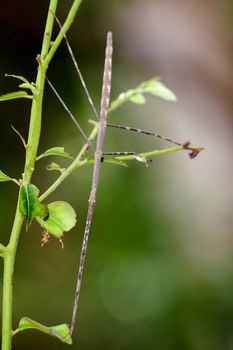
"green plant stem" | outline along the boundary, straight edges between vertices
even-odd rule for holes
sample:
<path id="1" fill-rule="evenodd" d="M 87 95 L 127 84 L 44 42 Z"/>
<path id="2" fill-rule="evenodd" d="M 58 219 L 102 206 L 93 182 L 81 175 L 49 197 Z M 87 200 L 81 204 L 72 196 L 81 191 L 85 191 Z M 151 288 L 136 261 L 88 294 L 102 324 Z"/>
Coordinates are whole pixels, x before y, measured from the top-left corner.
<path id="1" fill-rule="evenodd" d="M 165 154 L 172 153 L 180 151 L 188 151 L 182 146 L 177 146 L 179 147 L 175 147 L 161 150 L 156 150 L 138 154 L 139 157 L 153 157 Z M 125 155 L 121 156 L 116 156 L 115 159 L 124 161 L 131 160 L 135 160 L 135 158 L 137 155 Z M 204 149 L 203 147 L 192 147 L 192 150 L 195 150 L 200 151 Z"/>
<path id="2" fill-rule="evenodd" d="M 94 164 L 94 158 L 81 160 L 88 148 L 88 144 L 85 144 L 80 152 L 73 162 L 70 165 L 57 179 L 38 199 L 42 202 L 57 189 L 70 174 L 75 170 L 86 165 Z M 131 155 L 117 156 L 112 158 L 104 159 L 105 162 L 124 166 L 128 166 L 124 163 L 120 164 L 120 161 L 124 161 L 135 160 L 137 156 L 144 158 L 153 157 L 165 154 L 172 153 L 180 151 L 187 151 L 182 145 L 177 147 L 169 148 L 170 149 L 157 150 L 141 153 L 135 155 Z M 96 137 L 98 130 L 98 125 L 96 122 L 95 125 L 88 139 L 91 141 Z M 204 149 L 203 147 L 192 147 L 192 149 L 200 151 Z"/>
<path id="3" fill-rule="evenodd" d="M 10 350 L 12 342 L 12 310 L 13 288 L 13 279 L 15 259 L 19 238 L 23 221 L 23 217 L 19 210 L 19 199 L 18 202 L 15 217 L 9 243 L 4 252 L 4 266 L 3 289 L 2 323 L 2 350 Z M 28 141 L 26 152 L 25 166 L 24 170 L 23 181 L 25 183 L 29 183 L 34 170 L 34 166 L 40 137 L 42 104 L 46 69 L 40 65 L 39 66 L 36 82 L 37 92 L 34 96 L 31 112 Z M 51 14 L 56 12 L 58 0 L 51 0 L 49 8 L 42 47 L 41 54 L 44 57 L 48 53 L 54 20 L 54 16 Z"/>
<path id="4" fill-rule="evenodd" d="M 45 65 L 48 65 L 50 62 L 60 44 L 71 25 L 79 8 L 81 4 L 82 0 L 75 0 L 64 23 L 57 37 L 53 43 L 53 44 L 44 62 Z M 52 12 L 53 17 L 55 13 L 56 12 Z"/>
<path id="5" fill-rule="evenodd" d="M 23 182 L 25 183 L 29 183 L 34 170 L 34 166 L 35 164 L 37 151 L 39 143 L 41 127 L 42 104 L 43 98 L 46 71 L 48 67 L 47 65 L 43 65 L 43 58 L 45 58 L 48 53 L 53 28 L 54 20 L 54 14 L 56 11 L 58 0 L 51 0 L 50 3 L 47 19 L 44 34 L 41 53 L 40 57 L 38 70 L 36 82 L 36 87 L 37 91 L 34 97 L 31 110 L 31 114 L 28 141 L 26 151 L 26 158 L 24 171 Z"/>
<path id="6" fill-rule="evenodd" d="M 0 244 L 0 257 L 4 257 L 5 252 L 6 248 L 4 245 Z"/>
<path id="7" fill-rule="evenodd" d="M 10 239 L 8 246 L 4 250 L 4 256 L 3 254 L 4 262 L 3 290 L 2 315 L 2 350 L 10 350 L 12 341 L 12 307 L 13 285 L 13 279 L 15 258 L 16 254 L 19 237 L 23 221 L 23 217 L 19 211 L 19 207 L 17 204 L 17 207 L 14 221 Z"/>

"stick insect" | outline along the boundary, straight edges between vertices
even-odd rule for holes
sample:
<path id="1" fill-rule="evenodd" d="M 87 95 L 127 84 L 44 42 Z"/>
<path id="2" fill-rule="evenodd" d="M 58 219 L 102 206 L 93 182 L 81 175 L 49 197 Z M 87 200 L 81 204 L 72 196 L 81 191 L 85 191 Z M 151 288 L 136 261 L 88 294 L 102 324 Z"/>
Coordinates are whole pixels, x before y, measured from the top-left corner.
<path id="1" fill-rule="evenodd" d="M 162 135 L 148 131 L 131 127 L 120 125 L 108 124 L 107 121 L 108 112 L 110 97 L 111 84 L 112 66 L 112 54 L 113 50 L 112 41 L 112 33 L 108 32 L 107 37 L 107 41 L 105 55 L 105 59 L 102 91 L 100 115 L 97 112 L 80 70 L 73 54 L 72 50 L 66 37 L 65 40 L 70 54 L 85 91 L 86 95 L 94 113 L 99 123 L 99 127 L 96 146 L 95 150 L 73 115 L 68 108 L 52 84 L 47 78 L 47 81 L 68 114 L 75 123 L 82 135 L 86 143 L 93 152 L 94 150 L 94 165 L 92 179 L 92 185 L 88 203 L 88 208 L 81 253 L 74 300 L 72 315 L 70 326 L 70 335 L 72 335 L 75 325 L 81 285 L 84 268 L 90 229 L 95 205 L 100 173 L 101 163 L 104 159 L 104 157 L 109 155 L 113 156 L 128 155 L 133 155 L 136 159 L 139 155 L 135 152 L 112 152 L 104 153 L 103 148 L 106 130 L 107 127 L 116 128 L 139 133 L 159 138 L 174 144 L 190 151 L 189 155 L 192 159 L 198 154 L 199 150 L 191 147 L 189 142 L 182 144 Z M 60 26 L 60 24 L 57 18 L 56 19 Z"/>
<path id="2" fill-rule="evenodd" d="M 133 127 L 121 125 L 118 125 L 107 123 L 107 127 L 116 128 L 131 132 L 135 132 L 154 137 L 159 138 L 163 140 L 178 146 L 183 147 L 183 149 L 189 150 L 189 156 L 191 159 L 197 156 L 200 151 L 195 148 L 191 147 L 191 143 L 187 140 L 184 144 L 176 141 L 171 138 L 164 136 L 157 132 L 153 132 Z M 99 120 L 99 116 L 94 104 L 93 101 L 82 74 L 66 35 L 64 37 L 67 48 L 73 63 L 82 85 L 89 103 L 97 120 Z M 49 79 L 47 78 L 48 83 L 62 105 L 65 110 L 73 121 L 81 133 L 84 139 L 89 146 L 89 147 L 94 153 L 94 148 L 90 142 L 74 116 L 69 109 Z M 131 152 L 125 151 L 127 152 L 104 152 L 103 155 L 106 156 L 118 156 L 133 155 L 137 158 L 142 158 L 135 152 Z M 58 18 L 54 15 L 57 22 L 60 28 L 63 28 Z M 102 162 L 104 159 L 102 157 Z"/>
<path id="3" fill-rule="evenodd" d="M 81 252 L 79 269 L 78 274 L 76 290 L 75 295 L 73 311 L 70 328 L 70 334 L 72 334 L 75 324 L 76 317 L 81 284 L 82 277 L 83 273 L 84 265 L 88 242 L 89 233 L 92 220 L 93 213 L 96 200 L 96 196 L 99 180 L 101 162 L 103 155 L 103 148 L 105 135 L 107 124 L 107 116 L 110 98 L 111 83 L 112 65 L 112 53 L 113 49 L 112 42 L 112 33 L 108 31 L 107 39 L 104 70 L 101 103 L 101 108 L 99 122 L 99 130 L 98 134 L 96 147 L 92 181 L 92 186 L 90 195 L 89 199 L 88 210 L 83 241 Z"/>

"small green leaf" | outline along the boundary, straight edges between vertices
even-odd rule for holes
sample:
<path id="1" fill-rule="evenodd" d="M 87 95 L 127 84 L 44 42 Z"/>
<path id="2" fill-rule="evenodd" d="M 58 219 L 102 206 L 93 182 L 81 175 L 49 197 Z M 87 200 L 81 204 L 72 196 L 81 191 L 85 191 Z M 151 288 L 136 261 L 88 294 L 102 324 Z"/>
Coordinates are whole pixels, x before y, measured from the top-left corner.
<path id="1" fill-rule="evenodd" d="M 33 84 L 29 83 L 23 83 L 19 85 L 19 88 L 22 88 L 31 90 L 31 91 L 33 94 L 34 96 L 37 92 L 38 93 L 36 88 Z"/>
<path id="2" fill-rule="evenodd" d="M 177 101 L 177 98 L 173 92 L 165 86 L 162 82 L 155 78 L 144 83 L 143 82 L 142 88 L 145 93 L 149 93 L 153 95 L 161 98 L 165 100 L 173 102 L 173 101 Z"/>
<path id="3" fill-rule="evenodd" d="M 133 95 L 130 99 L 130 101 L 136 104 L 144 104 L 146 102 L 146 98 L 140 93 Z"/>
<path id="4" fill-rule="evenodd" d="M 64 151 L 64 147 L 54 147 L 52 148 L 51 148 L 47 150 L 39 156 L 37 157 L 37 161 L 38 160 L 44 157 L 53 155 L 60 156 L 73 159 L 72 158 L 69 154 L 70 153 L 68 153 Z"/>
<path id="5" fill-rule="evenodd" d="M 76 222 L 76 214 L 74 210 L 70 204 L 66 202 L 62 201 L 56 201 L 47 205 L 48 213 L 48 219 L 44 220 L 40 217 L 36 217 L 37 220 L 43 228 L 56 238 L 61 238 L 63 235 L 63 233 L 70 230 L 75 226 Z"/>
<path id="6" fill-rule="evenodd" d="M 0 182 L 12 181 L 12 178 L 11 178 L 5 174 L 0 170 Z"/>
<path id="7" fill-rule="evenodd" d="M 63 324 L 56 326 L 52 326 L 48 327 L 27 317 L 24 317 L 20 320 L 18 328 L 13 332 L 13 336 L 19 332 L 30 329 L 35 329 L 42 332 L 55 337 L 62 341 L 63 342 L 70 345 L 72 344 L 72 340 L 70 335 L 69 334 L 69 328 L 67 324 Z"/>
<path id="8" fill-rule="evenodd" d="M 21 185 L 20 192 L 20 196 L 19 209 L 22 214 L 26 216 L 27 224 L 27 229 L 31 224 L 32 220 L 37 216 L 41 217 L 45 217 L 48 215 L 48 211 L 46 206 L 40 203 L 38 199 L 39 189 L 35 186 L 32 184 L 29 184 L 25 185 Z"/>
<path id="9" fill-rule="evenodd" d="M 70 335 L 69 332 L 69 328 L 67 324 L 61 324 L 61 325 L 50 327 L 49 328 L 52 336 L 53 336 L 59 339 L 63 342 L 69 345 L 73 344 L 72 343 L 72 340 Z"/>
<path id="10" fill-rule="evenodd" d="M 59 164 L 54 162 L 52 162 L 46 166 L 46 169 L 50 171 L 58 171 L 62 173 L 65 171 L 65 168 L 61 168 Z"/>
<path id="11" fill-rule="evenodd" d="M 135 88 L 122 93 L 117 97 L 117 99 L 112 102 L 109 108 L 108 113 L 112 112 L 122 105 L 129 101 L 139 104 L 144 104 L 146 101 L 144 95 L 144 94 L 148 93 L 166 100 L 169 101 L 176 101 L 177 99 L 174 93 L 169 89 L 160 81 L 159 82 L 159 78 L 154 78 L 149 80 L 142 83 Z"/>
<path id="12" fill-rule="evenodd" d="M 11 100 L 21 98 L 25 98 L 32 99 L 33 97 L 34 96 L 28 95 L 29 94 L 25 91 L 16 91 L 18 92 L 13 92 L 5 94 L 0 96 L 0 102 L 3 101 Z"/>
<path id="13" fill-rule="evenodd" d="M 10 74 L 8 74 L 6 72 L 5 77 L 10 77 L 23 81 L 24 83 L 28 83 L 29 84 L 28 80 L 22 76 L 18 75 Z"/>
<path id="14" fill-rule="evenodd" d="M 12 125 L 11 126 L 14 131 L 20 138 L 23 144 L 25 149 L 26 149 L 27 145 L 26 146 L 26 142 L 23 137 L 17 129 Z"/>
<path id="15" fill-rule="evenodd" d="M 22 76 L 11 74 L 5 74 L 6 77 L 11 77 L 22 81 L 23 83 L 20 84 L 19 87 L 22 88 L 31 90 L 34 95 L 36 91 L 36 89 L 35 84 L 33 83 L 29 83 L 29 81 L 25 78 Z"/>

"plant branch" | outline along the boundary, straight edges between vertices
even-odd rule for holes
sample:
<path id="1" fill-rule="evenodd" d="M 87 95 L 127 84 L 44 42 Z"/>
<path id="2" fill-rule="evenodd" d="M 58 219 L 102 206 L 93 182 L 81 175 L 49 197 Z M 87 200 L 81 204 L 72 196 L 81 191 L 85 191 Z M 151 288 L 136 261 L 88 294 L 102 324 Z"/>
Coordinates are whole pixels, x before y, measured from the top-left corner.
<path id="1" fill-rule="evenodd" d="M 34 170 L 34 166 L 35 164 L 37 151 L 39 143 L 41 127 L 42 104 L 43 98 L 45 79 L 47 66 L 42 64 L 41 63 L 42 58 L 46 56 L 48 52 L 53 28 L 54 20 L 54 15 L 53 15 L 56 11 L 58 0 L 51 0 L 49 9 L 47 19 L 42 46 L 41 54 L 38 58 L 39 65 L 38 70 L 36 82 L 37 93 L 34 96 L 31 111 L 31 115 L 30 122 L 28 139 L 26 151 L 26 158 L 24 171 L 23 182 L 25 183 L 29 183 Z"/>
<path id="2" fill-rule="evenodd" d="M 12 342 L 12 310 L 13 288 L 13 281 L 15 258 L 19 239 L 23 221 L 23 216 L 19 210 L 19 198 L 18 201 L 15 216 L 9 243 L 4 252 L 4 269 L 3 286 L 2 321 L 2 350 L 10 350 Z M 23 183 L 29 183 L 34 170 L 34 166 L 40 137 L 42 104 L 46 69 L 39 65 L 36 82 L 37 91 L 34 95 L 32 104 L 28 140 L 26 151 L 26 155 L 23 179 Z M 44 35 L 41 53 L 41 57 L 45 57 L 47 54 L 53 27 L 54 17 L 50 14 L 56 12 L 58 0 L 51 0 L 50 3 Z"/>
<path id="3" fill-rule="evenodd" d="M 57 189 L 70 174 L 77 169 L 82 167 L 86 165 L 90 165 L 94 163 L 94 158 L 90 158 L 81 160 L 87 149 L 88 144 L 85 144 L 82 150 L 71 164 L 57 179 L 38 199 L 42 202 Z M 132 154 L 115 156 L 110 158 L 103 157 L 103 162 L 115 164 L 124 166 L 128 166 L 124 163 L 116 162 L 117 161 L 128 161 L 135 160 L 137 157 L 146 158 L 159 156 L 164 154 L 173 153 L 180 151 L 185 151 L 186 149 L 182 146 L 171 148 L 160 150 L 155 150 L 142 153 L 136 153 L 132 152 Z M 96 122 L 96 127 L 92 131 L 89 137 L 89 140 L 93 140 L 97 133 L 98 129 L 98 125 Z M 203 150 L 203 147 L 192 147 L 192 150 L 199 152 Z"/>
<path id="4" fill-rule="evenodd" d="M 10 240 L 8 245 L 4 251 L 4 265 L 3 288 L 2 316 L 2 350 L 11 350 L 12 336 L 11 332 L 12 330 L 12 307 L 13 287 L 13 283 L 14 265 L 18 242 L 21 229 L 23 221 L 23 217 L 19 211 L 19 204 L 17 206 L 14 223 L 13 224 Z"/>
<path id="5" fill-rule="evenodd" d="M 81 4 L 82 0 L 75 0 L 64 23 L 58 35 L 53 43 L 53 44 L 49 52 L 44 61 L 44 63 L 47 67 L 48 66 L 57 49 L 59 46 L 65 35 L 69 29 Z M 55 11 L 51 11 L 52 16 L 54 17 L 55 13 Z"/>
<path id="6" fill-rule="evenodd" d="M 86 142 L 77 156 L 67 169 L 63 172 L 51 186 L 39 197 L 39 201 L 43 202 L 49 195 L 53 193 L 58 186 L 77 168 L 81 160 L 87 151 L 89 147 L 89 146 Z M 91 142 L 96 136 L 98 132 L 99 125 L 100 124 L 96 123 L 88 138 L 89 141 Z"/>
<path id="7" fill-rule="evenodd" d="M 136 154 L 137 156 L 146 158 L 153 157 L 165 154 L 172 153 L 179 151 L 186 151 L 187 149 L 182 146 L 177 146 L 179 147 L 167 148 L 169 149 L 156 150 L 142 153 Z M 133 155 L 128 155 L 118 156 L 114 157 L 115 159 L 125 161 L 131 160 L 135 160 L 135 154 L 131 154 Z M 199 152 L 205 148 L 202 147 L 192 147 L 192 150 Z"/>

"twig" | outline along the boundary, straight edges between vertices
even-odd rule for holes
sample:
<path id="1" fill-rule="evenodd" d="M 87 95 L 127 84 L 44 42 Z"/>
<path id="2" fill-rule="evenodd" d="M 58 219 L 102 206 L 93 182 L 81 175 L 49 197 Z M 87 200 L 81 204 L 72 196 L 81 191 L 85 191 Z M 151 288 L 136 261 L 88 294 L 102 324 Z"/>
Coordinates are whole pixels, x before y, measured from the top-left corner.
<path id="1" fill-rule="evenodd" d="M 97 140 L 93 173 L 92 182 L 92 188 L 90 193 L 87 216 L 84 235 L 82 247 L 81 252 L 80 261 L 75 294 L 72 316 L 70 327 L 70 335 L 72 335 L 74 329 L 76 318 L 78 303 L 80 292 L 82 278 L 87 248 L 90 229 L 95 204 L 96 200 L 96 196 L 99 180 L 101 161 L 103 153 L 103 147 L 107 123 L 107 113 L 109 105 L 111 85 L 112 59 L 112 33 L 108 31 L 107 38 L 107 43 L 106 48 L 103 81 L 101 104 L 100 119 L 99 130 Z"/>

